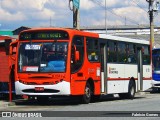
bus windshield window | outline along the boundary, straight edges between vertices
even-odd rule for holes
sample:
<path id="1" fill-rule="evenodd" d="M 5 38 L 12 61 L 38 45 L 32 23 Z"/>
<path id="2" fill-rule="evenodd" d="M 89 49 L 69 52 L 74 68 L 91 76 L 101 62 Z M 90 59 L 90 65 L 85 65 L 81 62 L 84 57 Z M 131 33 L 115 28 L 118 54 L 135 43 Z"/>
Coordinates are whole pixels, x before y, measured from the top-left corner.
<path id="1" fill-rule="evenodd" d="M 68 47 L 68 43 L 66 42 L 46 42 L 44 43 L 21 43 L 20 45 L 19 52 L 18 69 L 19 72 L 55 72 L 65 72 L 66 68 L 67 51 Z"/>
<path id="2" fill-rule="evenodd" d="M 155 71 L 159 71 L 160 69 L 160 55 L 153 55 L 153 63 L 154 69 Z"/>

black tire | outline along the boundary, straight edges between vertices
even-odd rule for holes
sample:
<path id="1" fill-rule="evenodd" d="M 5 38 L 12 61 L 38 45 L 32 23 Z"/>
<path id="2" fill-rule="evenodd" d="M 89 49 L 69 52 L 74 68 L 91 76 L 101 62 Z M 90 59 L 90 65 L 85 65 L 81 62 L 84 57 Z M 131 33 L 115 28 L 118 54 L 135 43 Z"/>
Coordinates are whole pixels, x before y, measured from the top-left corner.
<path id="1" fill-rule="evenodd" d="M 135 88 L 136 88 L 135 83 L 132 79 L 129 83 L 129 86 L 127 96 L 128 99 L 133 99 L 135 95 L 135 91 L 136 93 Z"/>
<path id="2" fill-rule="evenodd" d="M 120 99 L 133 99 L 135 95 L 135 86 L 136 88 L 134 81 L 132 79 L 129 83 L 128 89 L 128 93 L 120 93 L 119 95 Z"/>
<path id="3" fill-rule="evenodd" d="M 119 95 L 120 99 L 126 99 L 127 97 L 127 93 L 120 93 Z"/>
<path id="4" fill-rule="evenodd" d="M 152 89 L 151 93 L 159 93 L 160 92 L 160 88 L 156 88 L 152 87 Z"/>
<path id="5" fill-rule="evenodd" d="M 84 90 L 84 95 L 82 97 L 82 102 L 83 104 L 87 104 L 90 103 L 92 94 L 91 88 L 89 83 L 87 83 Z"/>
<path id="6" fill-rule="evenodd" d="M 100 95 L 93 95 L 91 100 L 92 102 L 96 102 L 100 101 Z"/>

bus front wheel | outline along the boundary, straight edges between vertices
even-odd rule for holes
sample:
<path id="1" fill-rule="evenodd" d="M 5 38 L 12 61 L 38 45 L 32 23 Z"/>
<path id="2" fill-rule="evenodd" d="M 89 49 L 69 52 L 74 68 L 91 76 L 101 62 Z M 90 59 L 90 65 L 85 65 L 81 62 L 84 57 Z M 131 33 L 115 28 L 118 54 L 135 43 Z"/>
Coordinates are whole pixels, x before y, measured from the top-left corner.
<path id="1" fill-rule="evenodd" d="M 82 97 L 82 103 L 86 104 L 90 103 L 91 99 L 91 93 L 92 95 L 91 87 L 89 83 L 87 83 L 84 90 L 84 95 Z"/>

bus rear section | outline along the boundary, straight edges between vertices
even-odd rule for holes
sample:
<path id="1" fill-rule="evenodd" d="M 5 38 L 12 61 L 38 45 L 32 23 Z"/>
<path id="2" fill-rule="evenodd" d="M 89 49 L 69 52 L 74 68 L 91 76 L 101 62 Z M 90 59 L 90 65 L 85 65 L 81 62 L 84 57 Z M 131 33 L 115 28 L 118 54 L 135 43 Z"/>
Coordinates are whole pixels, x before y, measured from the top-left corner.
<path id="1" fill-rule="evenodd" d="M 12 40 L 7 37 L 7 39 L 4 35 L 3 39 L 4 40 L 0 40 L 0 93 L 3 97 L 3 95 L 8 95 L 9 91 L 9 56 L 8 58 L 9 52 L 9 44 L 10 44 Z M 1 35 L 0 38 L 1 39 Z"/>
<path id="2" fill-rule="evenodd" d="M 150 52 L 150 46 L 149 41 L 134 39 L 120 37 L 101 34 L 100 35 L 100 43 L 101 63 L 101 93 L 106 94 L 118 94 L 122 98 L 134 98 L 135 92 L 149 90 L 147 89 L 151 88 L 152 74 L 151 57 Z"/>
<path id="3" fill-rule="evenodd" d="M 160 91 L 160 49 L 158 48 L 154 49 L 152 51 L 152 57 L 153 69 L 153 73 L 152 71 L 153 76 L 152 85 L 153 91 L 158 91 L 156 90 Z"/>

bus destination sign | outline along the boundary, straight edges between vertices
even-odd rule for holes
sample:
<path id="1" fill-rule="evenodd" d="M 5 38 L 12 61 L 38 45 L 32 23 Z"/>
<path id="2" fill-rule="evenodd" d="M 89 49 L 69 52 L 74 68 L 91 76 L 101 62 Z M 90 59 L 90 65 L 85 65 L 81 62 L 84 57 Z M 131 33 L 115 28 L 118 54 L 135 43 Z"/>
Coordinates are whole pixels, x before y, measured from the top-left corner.
<path id="1" fill-rule="evenodd" d="M 21 39 L 19 40 L 63 40 L 61 39 L 65 40 L 68 40 L 69 38 L 69 36 L 67 32 L 63 31 L 35 31 L 31 32 L 25 32 L 21 33 L 19 38 Z"/>

